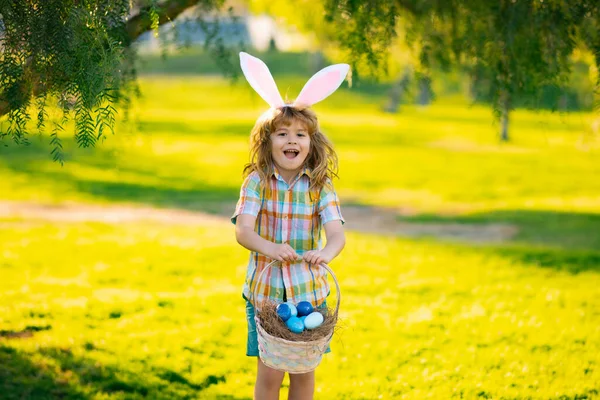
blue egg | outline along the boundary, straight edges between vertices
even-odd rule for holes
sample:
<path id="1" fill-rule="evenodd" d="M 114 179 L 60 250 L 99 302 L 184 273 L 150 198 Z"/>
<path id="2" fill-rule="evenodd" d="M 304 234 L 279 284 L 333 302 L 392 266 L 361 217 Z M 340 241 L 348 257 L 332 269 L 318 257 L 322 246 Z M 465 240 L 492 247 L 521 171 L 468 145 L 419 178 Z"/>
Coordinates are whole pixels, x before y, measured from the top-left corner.
<path id="1" fill-rule="evenodd" d="M 284 322 L 286 321 L 292 316 L 290 306 L 289 308 L 288 304 L 282 303 L 284 304 L 279 304 L 276 309 L 276 311 L 278 315 Z"/>
<path id="2" fill-rule="evenodd" d="M 304 328 L 304 324 L 302 320 L 300 318 L 292 316 L 286 322 L 287 327 L 293 332 L 295 333 L 299 333 L 303 332 Z"/>
<path id="3" fill-rule="evenodd" d="M 311 303 L 307 301 L 302 301 L 297 304 L 296 309 L 297 307 L 298 316 L 306 316 L 313 312 L 313 307 Z"/>
<path id="4" fill-rule="evenodd" d="M 313 312 L 307 316 L 304 322 L 306 329 L 310 330 L 318 327 L 323 323 L 324 319 L 323 315 L 321 313 L 317 312 Z"/>
<path id="5" fill-rule="evenodd" d="M 298 314 L 296 306 L 293 303 L 289 302 L 285 302 L 287 303 L 283 303 L 288 305 L 291 311 L 291 316 L 297 316 Z"/>

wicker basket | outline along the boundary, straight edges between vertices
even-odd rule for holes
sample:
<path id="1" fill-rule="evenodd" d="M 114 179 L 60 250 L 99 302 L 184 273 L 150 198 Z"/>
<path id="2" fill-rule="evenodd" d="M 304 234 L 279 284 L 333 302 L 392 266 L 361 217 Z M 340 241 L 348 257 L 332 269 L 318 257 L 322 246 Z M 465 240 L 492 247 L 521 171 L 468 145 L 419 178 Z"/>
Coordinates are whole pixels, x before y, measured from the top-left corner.
<path id="1" fill-rule="evenodd" d="M 333 330 L 326 336 L 320 339 L 306 342 L 300 341 L 291 341 L 273 336 L 266 332 L 262 326 L 257 312 L 255 315 L 259 353 L 261 361 L 268 367 L 281 371 L 295 374 L 311 372 L 319 365 L 323 355 L 327 349 L 333 336 Z M 337 301 L 335 311 L 333 315 L 337 318 L 341 297 L 339 284 L 333 271 L 325 264 L 318 265 L 327 270 L 332 277 L 336 286 L 337 294 Z M 258 277 L 257 282 L 259 282 L 265 271 L 280 261 L 273 261 L 262 270 Z M 256 285 L 254 294 L 254 298 L 257 298 Z M 258 311 L 258 304 L 254 304 Z"/>

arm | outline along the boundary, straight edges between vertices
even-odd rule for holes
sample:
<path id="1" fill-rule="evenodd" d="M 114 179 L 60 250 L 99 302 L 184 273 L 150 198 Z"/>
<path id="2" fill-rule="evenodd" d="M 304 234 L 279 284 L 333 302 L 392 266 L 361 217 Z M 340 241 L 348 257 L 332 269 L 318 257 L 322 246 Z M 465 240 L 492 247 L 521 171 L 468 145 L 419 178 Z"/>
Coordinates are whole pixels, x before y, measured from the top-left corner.
<path id="1" fill-rule="evenodd" d="M 345 245 L 345 235 L 341 220 L 333 220 L 324 224 L 327 243 L 322 250 L 308 251 L 303 256 L 304 260 L 312 264 L 319 264 L 323 263 L 328 264 L 341 252 Z"/>
<path id="2" fill-rule="evenodd" d="M 274 260 L 283 261 L 291 261 L 295 260 L 299 257 L 292 248 L 287 244 L 277 244 L 269 241 L 259 236 L 254 230 L 256 220 L 255 216 L 248 214 L 241 214 L 237 217 L 236 226 L 236 239 L 238 243 L 247 249 L 264 255 Z"/>

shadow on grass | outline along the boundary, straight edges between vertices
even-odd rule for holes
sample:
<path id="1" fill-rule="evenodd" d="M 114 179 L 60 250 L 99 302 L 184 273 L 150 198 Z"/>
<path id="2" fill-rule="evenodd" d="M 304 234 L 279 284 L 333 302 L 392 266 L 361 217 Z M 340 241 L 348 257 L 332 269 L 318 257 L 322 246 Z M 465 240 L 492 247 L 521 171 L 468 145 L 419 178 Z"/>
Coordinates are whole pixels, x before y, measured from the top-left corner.
<path id="1" fill-rule="evenodd" d="M 38 326 L 34 325 L 27 325 L 24 329 L 16 331 L 14 330 L 0 330 L 0 338 L 4 337 L 5 338 L 23 338 L 32 337 L 35 332 L 43 331 L 52 329 L 51 325 Z"/>
<path id="2" fill-rule="evenodd" d="M 550 268 L 575 274 L 588 271 L 600 272 L 600 252 L 586 251 L 574 251 L 550 249 L 546 249 L 523 246 L 503 246 L 501 247 L 491 247 L 486 250 L 492 253 L 515 261 L 522 264 L 546 268 Z"/>
<path id="3" fill-rule="evenodd" d="M 402 221 L 423 223 L 450 224 L 482 224 L 499 223 L 512 225 L 518 227 L 518 233 L 503 245 L 483 246 L 484 251 L 488 251 L 525 264 L 531 264 L 536 266 L 564 270 L 574 273 L 586 271 L 595 271 L 600 272 L 600 214 L 588 213 L 571 213 L 552 211 L 518 210 L 507 210 L 473 214 L 464 216 L 444 216 L 429 214 L 424 214 L 411 217 L 402 217 Z"/>
<path id="4" fill-rule="evenodd" d="M 115 150 L 104 147 L 100 144 L 90 149 L 78 149 L 72 138 L 63 139 L 64 148 L 68 156 L 63 167 L 51 161 L 50 148 L 47 142 L 34 137 L 29 146 L 17 146 L 11 143 L 8 147 L 0 146 L 0 165 L 19 174 L 28 176 L 27 182 L 33 182 L 40 187 L 49 187 L 58 184 L 70 191 L 113 202 L 127 202 L 160 207 L 169 207 L 211 213 L 223 213 L 224 204 L 231 208 L 228 212 L 233 212 L 233 206 L 239 197 L 239 187 L 210 185 L 205 183 L 202 175 L 187 174 L 185 160 L 169 160 L 170 165 L 164 169 L 156 163 L 160 162 L 149 157 L 132 160 L 118 159 Z M 110 170 L 115 178 L 107 179 L 101 174 Z"/>
<path id="5" fill-rule="evenodd" d="M 93 359 L 76 356 L 69 350 L 57 348 L 44 348 L 38 351 L 42 361 L 34 364 L 29 355 L 7 346 L 0 346 L 0 389 L 3 399 L 88 399 L 100 397 L 107 398 L 128 398 L 187 399 L 196 398 L 204 390 L 226 381 L 225 376 L 208 375 L 200 382 L 194 382 L 177 372 L 165 369 L 154 369 L 150 366 L 146 371 L 131 371 L 110 365 L 103 365 Z M 237 399 L 237 397 L 226 396 L 221 398 Z"/>
<path id="6" fill-rule="evenodd" d="M 32 362 L 28 356 L 11 347 L 0 345 L 0 391 L 2 398 L 7 400 L 28 399 L 86 399 L 90 397 L 84 393 L 81 389 L 76 387 L 67 381 L 60 379 L 55 370 L 49 366 L 37 365 Z"/>
<path id="7" fill-rule="evenodd" d="M 27 182 L 50 186 L 59 183 L 66 185 L 72 191 L 112 202 L 125 202 L 203 212 L 225 216 L 230 216 L 239 194 L 239 187 L 210 185 L 203 182 L 205 177 L 186 173 L 185 160 L 169 160 L 170 164 L 166 170 L 155 164 L 160 161 L 146 157 L 117 166 L 121 160 L 116 157 L 113 150 L 107 149 L 101 145 L 93 149 L 77 149 L 74 158 L 63 167 L 50 161 L 49 146 L 41 140 L 33 139 L 31 146 L 0 148 L 0 164 L 18 174 L 28 174 Z M 549 211 L 509 210 L 461 216 L 421 215 L 401 218 L 405 221 L 422 224 L 479 224 L 502 223 L 516 226 L 520 232 L 503 245 L 476 245 L 477 251 L 489 251 L 520 263 L 568 271 L 575 273 L 586 271 L 600 271 L 600 214 L 566 213 Z M 94 176 L 94 171 L 112 170 L 119 174 L 113 180 Z M 65 140 L 65 148 L 76 149 L 74 140 Z M 168 176 L 158 176 L 165 170 Z M 461 244 L 473 248 L 475 245 Z M 83 167 L 84 173 L 77 170 Z"/>

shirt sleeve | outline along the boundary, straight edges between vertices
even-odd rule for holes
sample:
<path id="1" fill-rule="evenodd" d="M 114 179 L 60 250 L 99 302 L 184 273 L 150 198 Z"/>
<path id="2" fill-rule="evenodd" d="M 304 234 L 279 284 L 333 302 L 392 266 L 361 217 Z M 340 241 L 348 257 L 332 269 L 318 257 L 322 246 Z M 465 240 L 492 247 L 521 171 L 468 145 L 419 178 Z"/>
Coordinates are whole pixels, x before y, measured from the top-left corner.
<path id="1" fill-rule="evenodd" d="M 241 214 L 248 214 L 257 217 L 259 212 L 261 204 L 260 197 L 260 178 L 255 174 L 250 174 L 243 182 L 240 192 L 240 197 L 237 203 L 235 211 L 231 219 L 232 223 L 236 225 L 237 216 Z"/>
<path id="2" fill-rule="evenodd" d="M 336 220 L 340 220 L 343 225 L 345 221 L 341 213 L 340 204 L 339 199 L 330 181 L 322 188 L 319 203 L 319 213 L 321 220 L 322 224 L 326 224 L 328 222 Z"/>

